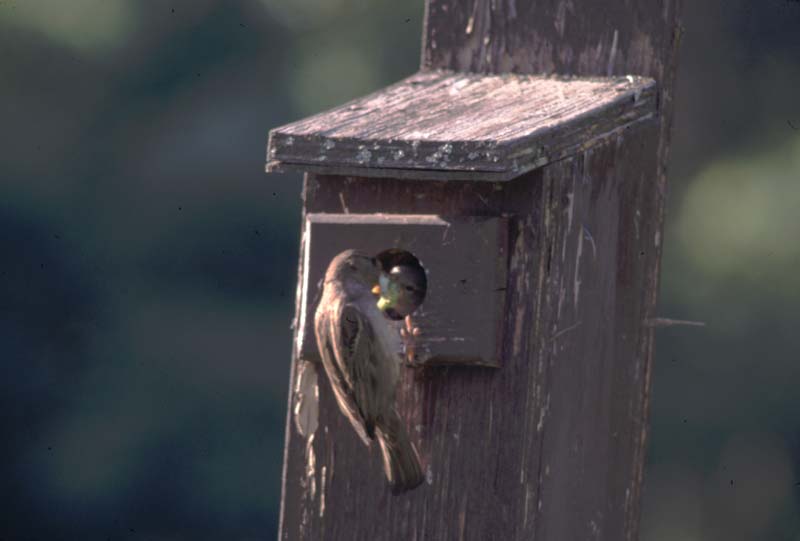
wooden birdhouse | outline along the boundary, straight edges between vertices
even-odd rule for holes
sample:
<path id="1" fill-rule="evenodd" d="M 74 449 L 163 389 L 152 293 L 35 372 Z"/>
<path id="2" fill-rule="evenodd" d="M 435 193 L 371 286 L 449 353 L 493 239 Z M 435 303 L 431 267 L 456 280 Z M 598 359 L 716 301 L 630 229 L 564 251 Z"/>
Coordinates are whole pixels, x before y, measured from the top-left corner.
<path id="1" fill-rule="evenodd" d="M 574 2 L 428 0 L 422 70 L 397 83 L 323 113 L 271 130 L 267 152 L 268 172 L 305 171 L 302 239 L 295 325 L 295 345 L 284 470 L 281 539 L 609 539 L 635 539 L 638 523 L 652 344 L 652 326 L 660 253 L 676 20 L 673 3 L 665 0 L 628 15 L 624 1 Z M 420 488 L 398 497 L 387 494 L 377 455 L 368 452 L 339 413 L 319 365 L 312 323 L 325 269 L 335 254 L 352 247 L 380 257 L 387 268 L 400 259 L 420 265 L 428 279 L 424 300 L 409 318 L 386 319 L 403 338 L 396 355 L 404 364 L 397 404 L 424 462 L 427 480 Z"/>

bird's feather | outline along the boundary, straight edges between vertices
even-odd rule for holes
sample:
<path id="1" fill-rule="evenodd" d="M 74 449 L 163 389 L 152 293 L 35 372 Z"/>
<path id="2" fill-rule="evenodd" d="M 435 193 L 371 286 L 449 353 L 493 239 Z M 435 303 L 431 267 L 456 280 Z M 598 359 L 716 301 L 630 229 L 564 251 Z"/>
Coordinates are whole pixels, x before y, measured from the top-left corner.
<path id="1" fill-rule="evenodd" d="M 341 356 L 341 341 L 337 330 L 338 324 L 339 302 L 334 301 L 335 306 L 330 306 L 328 310 L 319 310 L 315 318 L 315 332 L 324 368 L 331 382 L 331 386 L 340 409 L 348 419 L 362 441 L 367 445 L 374 436 L 366 432 L 364 418 L 354 396 L 351 372 L 348 368 L 347 360 Z"/>
<path id="2" fill-rule="evenodd" d="M 377 342 L 371 325 L 358 306 L 339 298 L 331 302 L 327 310 L 320 313 L 316 319 L 315 330 L 317 334 L 324 366 L 330 377 L 339 383 L 333 387 L 340 406 L 363 440 L 374 438 L 374 430 L 376 422 L 381 413 L 382 402 L 378 396 L 378 381 L 380 368 L 377 364 L 383 353 L 377 350 Z"/>
<path id="3" fill-rule="evenodd" d="M 357 306 L 348 303 L 342 305 L 338 314 L 339 328 L 336 359 L 340 369 L 346 376 L 353 398 L 361 416 L 365 431 L 370 438 L 374 437 L 374 429 L 376 420 L 380 413 L 377 397 L 377 370 L 376 361 L 381 352 L 375 351 L 376 342 L 373 328 Z"/>

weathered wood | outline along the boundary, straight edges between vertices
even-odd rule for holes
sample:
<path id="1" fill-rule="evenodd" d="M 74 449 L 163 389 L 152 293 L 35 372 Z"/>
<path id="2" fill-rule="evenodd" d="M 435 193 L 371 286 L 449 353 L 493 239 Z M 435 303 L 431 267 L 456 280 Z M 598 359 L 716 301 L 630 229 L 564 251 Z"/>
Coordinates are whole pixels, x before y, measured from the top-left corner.
<path id="1" fill-rule="evenodd" d="M 627 172 L 655 159 L 654 147 L 639 147 L 641 158 L 624 161 L 629 155 L 619 140 L 507 183 L 437 182 L 421 198 L 418 181 L 309 176 L 306 182 L 306 205 L 310 212 L 335 212 L 342 193 L 351 212 L 363 213 L 377 205 L 389 213 L 468 213 L 510 216 L 509 304 L 503 330 L 503 355 L 499 371 L 467 367 L 405 369 L 398 404 L 427 470 L 429 483 L 402 497 L 391 496 L 384 482 L 378 454 L 365 448 L 337 409 L 325 376 L 318 378 L 318 427 L 310 440 L 290 430 L 287 453 L 283 539 L 615 539 L 626 539 L 627 515 L 636 504 L 626 496 L 637 481 L 632 466 L 642 425 L 631 421 L 642 387 L 632 394 L 630 380 L 644 378 L 646 341 L 642 333 L 644 283 L 656 240 L 655 231 L 635 212 L 648 209 L 642 183 L 626 183 Z M 549 525 L 539 518 L 547 514 L 582 519 Z M 655 126 L 643 126 L 631 134 L 643 139 Z"/>
<path id="2" fill-rule="evenodd" d="M 329 263 L 337 254 L 347 249 L 357 249 L 372 256 L 391 248 L 409 251 L 418 259 L 427 273 L 427 294 L 421 307 L 412 316 L 413 325 L 421 331 L 411 344 L 401 343 L 399 330 L 406 322 L 386 320 L 386 324 L 395 328 L 398 341 L 395 345 L 398 357 L 420 364 L 447 364 L 499 366 L 500 354 L 500 331 L 506 295 L 507 241 L 508 227 L 507 220 L 501 217 L 443 217 L 431 215 L 326 213 L 307 215 L 305 245 L 308 254 L 300 287 L 303 296 L 298 320 L 297 347 L 300 360 L 320 361 L 314 332 L 313 319 L 322 288 L 322 280 Z M 350 208 L 343 194 L 337 211 Z M 414 357 L 408 360 L 408 345 L 412 346 Z"/>
<path id="3" fill-rule="evenodd" d="M 324 376 L 305 391 L 318 398 L 314 430 L 301 432 L 288 419 L 280 539 L 431 540 L 449 539 L 554 541 L 578 539 L 632 540 L 637 538 L 646 432 L 655 309 L 666 184 L 665 174 L 676 54 L 678 3 L 669 0 L 635 3 L 625 0 L 428 0 L 422 67 L 488 72 L 569 73 L 585 76 L 638 74 L 658 81 L 656 118 L 635 125 L 569 157 L 506 182 L 423 182 L 401 179 L 306 175 L 304 212 L 340 212 L 343 197 L 352 213 L 438 214 L 452 216 L 507 216 L 510 230 L 507 316 L 503 328 L 502 368 L 404 368 L 398 406 L 420 452 L 429 481 L 414 491 L 394 498 L 385 487 L 377 451 L 364 448 L 337 409 Z M 296 360 L 293 374 L 314 369 L 314 364 Z"/>
<path id="4" fill-rule="evenodd" d="M 652 118 L 655 112 L 655 84 L 652 79 L 637 77 L 592 78 L 552 77 L 507 74 L 491 76 L 441 71 L 419 73 L 377 92 L 326 112 L 271 130 L 268 146 L 268 171 L 301 170 L 319 173 L 438 180 L 457 179 L 491 181 L 508 180 L 586 148 L 641 121 Z"/>

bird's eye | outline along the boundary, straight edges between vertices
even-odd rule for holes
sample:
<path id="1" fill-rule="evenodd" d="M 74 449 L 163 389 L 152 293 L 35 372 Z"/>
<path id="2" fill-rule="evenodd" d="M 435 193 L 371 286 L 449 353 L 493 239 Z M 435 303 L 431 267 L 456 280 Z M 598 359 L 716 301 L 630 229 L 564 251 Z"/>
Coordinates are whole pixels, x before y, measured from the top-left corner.
<path id="1" fill-rule="evenodd" d="M 405 288 L 408 291 L 412 291 L 415 289 L 412 286 L 406 285 Z"/>

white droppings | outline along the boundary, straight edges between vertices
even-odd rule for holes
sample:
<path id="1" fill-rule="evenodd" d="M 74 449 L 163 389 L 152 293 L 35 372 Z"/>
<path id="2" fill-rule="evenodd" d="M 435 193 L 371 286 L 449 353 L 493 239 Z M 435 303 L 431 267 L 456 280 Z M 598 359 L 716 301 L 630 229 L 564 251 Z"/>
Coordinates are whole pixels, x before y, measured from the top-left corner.
<path id="1" fill-rule="evenodd" d="M 333 140 L 327 139 L 323 145 L 323 146 L 325 150 L 330 150 L 334 148 L 335 148 L 336 144 Z"/>
<path id="2" fill-rule="evenodd" d="M 571 192 L 566 196 L 569 202 L 567 209 L 568 221 L 568 230 L 571 230 L 572 223 L 573 219 L 574 205 L 574 192 Z"/>
<path id="3" fill-rule="evenodd" d="M 292 146 L 294 143 L 294 138 L 291 136 L 289 136 L 286 140 L 286 146 Z"/>
<path id="4" fill-rule="evenodd" d="M 405 154 L 403 150 L 395 150 L 392 155 L 395 160 L 399 160 L 403 158 Z"/>
<path id="5" fill-rule="evenodd" d="M 321 469 L 320 494 L 320 499 L 319 516 L 321 519 L 324 515 L 325 509 L 325 499 L 326 477 L 326 472 L 327 468 L 323 465 Z"/>
<path id="6" fill-rule="evenodd" d="M 453 229 L 449 223 L 448 224 L 442 233 L 441 244 L 444 246 L 450 244 L 454 239 L 454 234 Z"/>
<path id="7" fill-rule="evenodd" d="M 467 77 L 460 79 L 451 84 L 448 93 L 452 96 L 459 94 L 462 89 L 469 84 L 470 80 Z"/>
<path id="8" fill-rule="evenodd" d="M 548 396 L 544 405 L 540 411 L 539 419 L 538 420 L 536 429 L 538 433 L 542 432 L 544 425 L 545 418 L 549 409 L 549 402 L 550 398 Z"/>
<path id="9" fill-rule="evenodd" d="M 597 254 L 597 250 L 596 245 L 594 239 L 589 230 L 585 225 L 582 226 L 584 238 L 586 238 L 590 243 L 592 248 L 593 254 L 593 260 L 596 260 Z"/>
<path id="10" fill-rule="evenodd" d="M 581 283 L 580 276 L 580 263 L 581 263 L 583 240 L 584 236 L 582 234 L 578 236 L 578 242 L 576 254 L 573 290 L 574 309 L 577 311 Z"/>
<path id="11" fill-rule="evenodd" d="M 618 30 L 615 28 L 612 39 L 612 43 L 609 55 L 609 58 L 607 66 L 607 76 L 611 76 L 613 72 L 615 58 L 617 50 L 618 42 Z"/>
<path id="12" fill-rule="evenodd" d="M 432 485 L 433 483 L 433 475 L 432 470 L 430 465 L 428 465 L 425 475 L 427 485 Z"/>
<path id="13" fill-rule="evenodd" d="M 568 220 L 567 226 L 564 230 L 562 243 L 562 247 L 561 260 L 564 261 L 566 260 L 566 256 L 567 240 L 572 228 L 572 224 L 574 212 L 574 191 L 567 194 L 566 197 L 568 200 L 568 205 L 566 209 L 567 216 Z M 574 178 L 573 180 L 573 189 L 574 187 Z"/>
<path id="14" fill-rule="evenodd" d="M 306 449 L 306 480 L 308 484 L 308 492 L 312 501 L 316 495 L 316 480 L 315 476 L 316 472 L 316 459 L 313 445 L 314 435 L 313 433 L 307 440 Z"/>
<path id="15" fill-rule="evenodd" d="M 367 149 L 360 145 L 359 150 L 356 156 L 357 161 L 362 164 L 369 161 L 372 155 L 371 151 Z"/>
<path id="16" fill-rule="evenodd" d="M 527 519 L 529 514 L 528 510 L 529 504 L 530 499 L 532 495 L 531 490 L 526 485 L 525 492 L 524 502 L 523 521 L 523 528 L 527 527 Z"/>
<path id="17" fill-rule="evenodd" d="M 470 160 L 474 160 L 479 157 L 479 154 L 475 152 L 470 152 L 467 156 L 468 159 Z"/>
<path id="18" fill-rule="evenodd" d="M 474 21 L 475 15 L 473 10 L 473 14 L 469 17 L 466 28 L 465 29 L 465 33 L 466 35 L 470 35 L 473 31 L 474 27 Z M 475 2 L 475 5 L 477 5 L 477 2 Z"/>
<path id="19" fill-rule="evenodd" d="M 319 413 L 318 394 L 318 378 L 316 366 L 312 363 L 307 361 L 301 361 L 298 365 L 294 395 L 294 406 L 293 410 L 295 426 L 300 435 L 307 438 L 313 436 L 318 426 Z"/>
<path id="20" fill-rule="evenodd" d="M 300 310 L 298 321 L 296 323 L 296 329 L 295 350 L 298 354 L 301 351 L 305 336 L 306 318 L 306 310 Z M 301 244 L 304 248 L 303 253 L 304 260 L 303 262 L 304 268 L 309 268 L 310 262 L 310 250 L 308 249 L 310 238 L 310 228 L 307 224 L 303 233 L 303 238 Z M 305 275 L 301 283 L 299 296 L 303 303 L 307 302 L 308 296 L 308 273 L 304 273 Z"/>
<path id="21" fill-rule="evenodd" d="M 447 162 L 449 159 L 453 149 L 452 144 L 449 143 L 442 145 L 431 155 L 426 157 L 425 160 L 430 163 L 437 163 L 439 167 L 446 168 L 447 166 Z"/>

